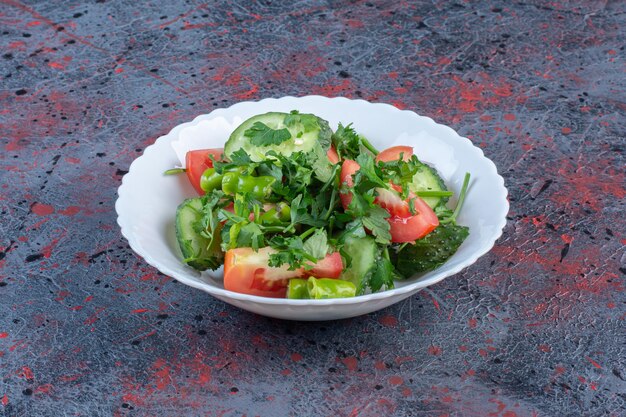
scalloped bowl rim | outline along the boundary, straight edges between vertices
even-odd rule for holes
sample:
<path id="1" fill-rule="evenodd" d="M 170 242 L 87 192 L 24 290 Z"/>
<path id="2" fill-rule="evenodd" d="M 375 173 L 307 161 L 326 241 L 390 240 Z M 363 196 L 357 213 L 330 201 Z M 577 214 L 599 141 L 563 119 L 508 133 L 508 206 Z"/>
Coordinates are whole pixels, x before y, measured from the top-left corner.
<path id="1" fill-rule="evenodd" d="M 261 100 L 239 102 L 228 107 L 216 109 L 207 114 L 199 115 L 190 122 L 179 124 L 166 134 L 161 136 L 151 145 L 144 150 L 143 154 L 132 162 L 118 189 L 118 198 L 114 207 L 118 215 L 117 222 L 124 237 L 133 251 L 145 260 L 149 264 L 164 274 L 192 287 L 202 290 L 215 296 L 270 305 L 311 306 L 345 305 L 365 303 L 374 300 L 380 300 L 417 291 L 437 283 L 448 277 L 456 274 L 474 263 L 482 256 L 491 250 L 497 240 L 502 234 L 509 208 L 508 197 L 508 191 L 504 185 L 504 180 L 498 173 L 495 164 L 485 156 L 483 150 L 477 147 L 467 138 L 461 136 L 454 130 L 448 126 L 437 123 L 432 119 L 426 116 L 422 116 L 410 110 L 403 110 L 386 103 L 375 103 L 360 99 L 350 99 L 343 97 L 336 97 L 332 98 L 316 95 L 306 96 L 286 96 L 278 98 L 266 98 Z M 496 225 L 498 231 L 483 243 L 481 247 L 473 251 L 472 256 L 465 259 L 454 268 L 437 273 L 437 270 L 429 277 L 404 286 L 384 291 L 348 298 L 326 299 L 321 300 L 276 298 L 270 298 L 238 293 L 193 280 L 184 275 L 172 270 L 159 262 L 135 243 L 128 224 L 121 209 L 124 200 L 129 193 L 128 180 L 137 168 L 137 161 L 154 151 L 158 144 L 175 136 L 183 129 L 194 126 L 203 121 L 211 119 L 227 112 L 233 112 L 239 106 L 254 104 L 268 104 L 283 99 L 331 100 L 341 102 L 353 102 L 375 106 L 403 113 L 412 118 L 440 128 L 445 128 L 449 134 L 455 136 L 468 151 L 476 153 L 490 169 L 492 175 L 497 178 L 500 189 L 497 194 L 504 202 L 501 208 L 500 222 Z"/>

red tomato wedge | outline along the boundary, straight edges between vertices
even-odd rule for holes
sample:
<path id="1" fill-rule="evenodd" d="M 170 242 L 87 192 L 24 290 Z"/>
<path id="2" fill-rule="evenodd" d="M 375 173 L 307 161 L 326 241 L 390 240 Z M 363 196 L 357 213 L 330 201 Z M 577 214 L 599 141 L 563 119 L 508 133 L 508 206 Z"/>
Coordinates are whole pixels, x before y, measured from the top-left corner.
<path id="1" fill-rule="evenodd" d="M 311 270 L 305 270 L 305 275 L 309 276 L 313 276 L 317 278 L 339 278 L 340 275 L 343 269 L 343 263 L 342 258 L 339 252 L 335 252 L 328 255 L 323 259 L 317 262 Z"/>
<path id="2" fill-rule="evenodd" d="M 439 224 L 438 218 L 432 209 L 420 198 L 411 193 L 406 201 L 401 198 L 399 194 L 400 188 L 396 185 L 392 185 L 393 191 L 380 188 L 376 188 L 377 196 L 374 202 L 388 211 L 390 216 L 387 220 L 390 225 L 391 241 L 396 243 L 407 242 L 412 242 L 425 236 L 436 228 Z M 359 165 L 355 161 L 349 160 L 344 160 L 341 172 L 341 181 L 349 187 L 353 185 L 353 180 L 352 175 L 360 169 Z M 340 194 L 341 201 L 344 209 L 347 209 L 352 198 L 352 194 Z M 412 202 L 415 214 L 412 214 L 409 208 L 409 202 Z M 400 153 L 398 151 L 396 159 L 398 159 Z"/>
<path id="3" fill-rule="evenodd" d="M 338 252 L 328 255 L 316 264 L 312 270 L 305 271 L 303 267 L 292 271 L 288 271 L 288 265 L 284 265 L 278 268 L 268 266 L 270 254 L 277 252 L 269 247 L 263 247 L 256 252 L 251 248 L 239 248 L 228 250 L 225 255 L 224 272 L 224 288 L 230 291 L 246 294 L 266 297 L 285 298 L 289 279 L 307 276 L 314 276 L 320 278 L 335 278 L 339 276 L 343 268 L 341 257 Z"/>
<path id="4" fill-rule="evenodd" d="M 332 165 L 339 163 L 339 156 L 335 148 L 331 144 L 331 146 L 327 152 L 327 156 Z"/>
<path id="5" fill-rule="evenodd" d="M 185 160 L 187 177 L 194 188 L 200 195 L 204 195 L 205 193 L 200 186 L 200 179 L 205 170 L 213 166 L 212 160 L 208 157 L 211 155 L 217 160 L 221 159 L 224 152 L 224 148 L 220 148 L 216 149 L 207 149 L 188 151 Z"/>
<path id="6" fill-rule="evenodd" d="M 402 161 L 409 161 L 413 153 L 413 147 L 407 146 L 394 146 L 382 151 L 375 157 L 375 162 L 383 161 L 381 162 L 387 162 L 399 160 L 402 155 Z"/>
<path id="7" fill-rule="evenodd" d="M 360 167 L 358 163 L 352 160 L 345 159 L 342 165 L 340 176 L 341 182 L 342 184 L 346 184 L 350 189 L 353 184 L 353 180 L 352 175 L 358 171 Z M 352 199 L 352 194 L 348 192 L 349 193 L 340 193 L 340 200 L 345 211 L 348 207 L 348 206 Z"/>
<path id="8" fill-rule="evenodd" d="M 239 248 L 228 250 L 225 255 L 224 272 L 224 289 L 231 291 L 241 293 L 266 297 L 281 298 L 285 297 L 289 278 L 297 278 L 303 274 L 302 269 L 291 271 L 288 270 L 288 265 L 284 265 L 279 268 L 268 267 L 269 255 L 276 252 L 272 249 L 266 246 L 265 248 L 260 248 L 257 253 L 251 248 Z"/>
<path id="9" fill-rule="evenodd" d="M 378 194 L 374 202 L 388 211 L 390 216 L 387 220 L 390 226 L 391 241 L 396 243 L 411 242 L 424 237 L 434 230 L 439 225 L 439 221 L 433 210 L 420 198 L 409 192 L 408 200 L 402 200 L 400 196 L 397 192 L 380 188 L 375 189 Z M 413 204 L 413 209 L 416 214 L 412 214 L 408 204 Z"/>

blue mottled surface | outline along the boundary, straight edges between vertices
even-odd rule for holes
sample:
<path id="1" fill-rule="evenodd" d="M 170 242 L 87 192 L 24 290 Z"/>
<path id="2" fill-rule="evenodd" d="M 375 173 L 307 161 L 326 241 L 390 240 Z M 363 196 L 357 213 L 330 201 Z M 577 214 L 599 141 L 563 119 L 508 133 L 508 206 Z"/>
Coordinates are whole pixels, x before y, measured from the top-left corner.
<path id="1" fill-rule="evenodd" d="M 1 416 L 305 416 L 622 416 L 626 414 L 625 180 L 626 86 L 624 75 L 625 3 L 616 1 L 499 2 L 301 1 L 287 5 L 283 2 L 99 1 L 82 4 L 77 2 L 0 0 L 0 401 Z M 494 250 L 462 273 L 381 312 L 349 320 L 315 324 L 277 321 L 242 312 L 160 274 L 131 253 L 115 222 L 116 189 L 131 162 L 160 135 L 202 113 L 245 100 L 303 94 L 337 95 L 391 103 L 446 123 L 479 145 L 504 175 L 510 192 L 510 221 Z"/>

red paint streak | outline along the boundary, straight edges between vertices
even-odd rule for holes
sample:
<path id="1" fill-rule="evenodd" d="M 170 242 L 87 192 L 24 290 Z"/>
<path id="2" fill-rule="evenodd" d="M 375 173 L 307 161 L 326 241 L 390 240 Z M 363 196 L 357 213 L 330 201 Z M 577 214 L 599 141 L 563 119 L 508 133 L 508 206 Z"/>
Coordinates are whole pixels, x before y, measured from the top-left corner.
<path id="1" fill-rule="evenodd" d="M 6 407 L 9 403 L 9 399 L 7 395 L 5 394 L 0 401 L 2 404 L 2 405 Z"/>
<path id="2" fill-rule="evenodd" d="M 136 313 L 134 314 L 140 313 L 144 313 L 149 311 L 149 309 L 142 308 L 144 309 L 136 309 L 131 311 L 131 313 Z"/>
<path id="3" fill-rule="evenodd" d="M 77 158 L 73 157 L 65 157 L 65 161 L 71 164 L 77 164 L 81 163 L 81 160 Z"/>
<path id="4" fill-rule="evenodd" d="M 394 386 L 400 385 L 403 383 L 403 379 L 400 377 L 395 375 L 390 377 L 389 378 L 388 380 L 391 385 L 396 385 Z"/>
<path id="5" fill-rule="evenodd" d="M 340 84 L 333 84 L 330 82 L 326 85 L 313 88 L 313 93 L 325 96 L 333 97 L 338 96 L 349 96 L 355 89 L 351 81 L 345 78 Z"/>
<path id="6" fill-rule="evenodd" d="M 478 78 L 473 81 L 466 81 L 457 76 L 452 76 L 452 81 L 456 84 L 444 90 L 446 99 L 442 101 L 441 111 L 449 113 L 449 109 L 455 109 L 467 113 L 473 113 L 479 111 L 483 111 L 489 107 L 502 105 L 502 100 L 513 95 L 513 90 L 512 85 L 503 80 L 493 81 L 489 75 L 485 73 L 481 73 Z M 521 95 L 517 97 L 516 101 L 521 102 L 525 101 L 526 97 Z M 459 121 L 463 116 L 459 114 L 453 117 L 453 121 Z M 434 89 L 440 90 L 435 85 Z"/>
<path id="7" fill-rule="evenodd" d="M 51 384 L 43 384 L 35 389 L 34 392 L 36 393 L 45 394 L 49 394 L 53 387 L 53 385 Z"/>
<path id="8" fill-rule="evenodd" d="M 64 70 L 66 69 L 66 65 L 62 63 L 58 62 L 52 62 L 48 63 L 48 65 L 49 67 L 60 70 Z"/>
<path id="9" fill-rule="evenodd" d="M 293 353 L 292 355 L 291 353 L 291 360 L 295 362 L 298 362 L 302 360 L 303 358 L 301 354 L 297 353 Z"/>
<path id="10" fill-rule="evenodd" d="M 573 237 L 566 234 L 562 234 L 561 237 L 564 243 L 570 244 L 572 243 L 574 239 Z"/>
<path id="11" fill-rule="evenodd" d="M 259 89 L 259 86 L 251 81 L 248 77 L 245 77 L 245 80 L 249 83 L 250 87 L 249 89 L 243 92 L 239 93 L 235 93 L 234 96 L 235 97 L 240 100 L 247 100 L 254 97 L 258 93 Z"/>
<path id="12" fill-rule="evenodd" d="M 378 320 L 380 324 L 381 324 L 387 327 L 391 327 L 392 328 L 397 326 L 398 322 L 397 318 L 390 315 L 385 315 Z"/>
<path id="13" fill-rule="evenodd" d="M 95 323 L 98 319 L 98 314 L 105 310 L 104 306 L 100 308 L 98 308 L 94 313 L 94 314 L 87 318 L 84 322 L 84 324 L 89 325 L 91 325 Z"/>
<path id="14" fill-rule="evenodd" d="M 432 345 L 428 348 L 428 353 L 435 356 L 438 356 L 442 354 L 442 349 L 440 346 Z"/>
<path id="15" fill-rule="evenodd" d="M 413 361 L 416 359 L 412 356 L 399 356 L 401 357 L 396 357 L 395 362 L 397 365 L 401 365 L 403 363 Z"/>
<path id="16" fill-rule="evenodd" d="M 179 20 L 184 18 L 197 11 L 207 7 L 206 3 L 198 6 L 170 20 L 163 23 L 158 26 L 159 29 L 163 29 L 171 24 L 176 22 Z"/>
<path id="17" fill-rule="evenodd" d="M 218 26 L 218 23 L 212 22 L 203 23 L 195 24 L 190 24 L 187 22 L 185 22 L 182 28 L 182 30 L 187 30 L 204 28 L 209 27 L 214 27 Z"/>
<path id="18" fill-rule="evenodd" d="M 402 110 L 407 108 L 408 107 L 404 102 L 397 100 L 392 100 L 391 103 L 393 106 Z"/>
<path id="19" fill-rule="evenodd" d="M 189 367 L 190 369 L 194 370 L 199 374 L 195 382 L 199 385 L 205 386 L 211 382 L 212 376 L 212 368 L 208 365 L 204 363 L 204 358 L 203 354 L 199 353 L 195 355 L 195 356 L 193 361 Z"/>
<path id="20" fill-rule="evenodd" d="M 293 372 L 289 369 L 285 369 L 281 371 L 281 375 L 286 376 L 288 376 Z"/>
<path id="21" fill-rule="evenodd" d="M 19 377 L 28 380 L 33 380 L 34 378 L 34 373 L 31 368 L 27 367 L 29 366 L 24 366 L 18 374 Z"/>
<path id="22" fill-rule="evenodd" d="M 398 78 L 398 73 L 394 71 L 392 72 L 391 72 L 387 75 L 391 78 L 394 79 L 394 80 Z"/>
<path id="23" fill-rule="evenodd" d="M 471 318 L 468 320 L 468 324 L 470 328 L 476 328 L 477 326 L 477 320 L 475 318 Z"/>
<path id="24" fill-rule="evenodd" d="M 509 121 L 514 121 L 516 120 L 516 116 L 514 114 L 506 113 L 508 114 L 504 114 L 503 119 Z"/>
<path id="25" fill-rule="evenodd" d="M 385 370 L 386 368 L 386 367 L 385 363 L 381 361 L 377 361 L 374 366 L 376 370 Z"/>
<path id="26" fill-rule="evenodd" d="M 54 207 L 50 205 L 38 203 L 35 203 L 32 207 L 31 211 L 37 215 L 42 216 L 49 215 L 53 213 L 54 213 Z"/>
<path id="27" fill-rule="evenodd" d="M 350 19 L 345 21 L 346 25 L 351 28 L 363 28 L 364 26 L 363 22 L 359 20 L 354 19 Z"/>
<path id="28" fill-rule="evenodd" d="M 487 357 L 488 356 L 488 352 L 484 349 L 480 348 L 478 353 L 483 357 Z"/>
<path id="29" fill-rule="evenodd" d="M 0 339 L 7 338 L 9 334 L 6 332 L 0 332 Z"/>
<path id="30" fill-rule="evenodd" d="M 349 371 L 356 371 L 358 368 L 358 361 L 356 357 L 352 356 L 341 359 L 341 361 L 346 367 Z"/>
<path id="31" fill-rule="evenodd" d="M 1 2 L 6 4 L 17 8 L 23 11 L 28 13 L 35 18 L 38 19 L 47 25 L 58 31 L 61 26 L 40 14 L 33 9 L 16 0 L 1 0 Z M 95 45 L 78 36 L 74 35 L 66 30 L 63 31 L 64 35 L 69 37 L 81 43 L 91 47 L 102 52 L 107 52 L 106 50 Z"/>
<path id="32" fill-rule="evenodd" d="M 589 357 L 587 355 L 586 358 L 592 365 L 598 369 L 602 369 L 601 365 Z"/>
<path id="33" fill-rule="evenodd" d="M 164 390 L 172 382 L 172 378 L 170 372 L 170 368 L 167 364 L 166 360 L 159 358 L 155 362 L 152 369 L 156 369 L 153 379 L 154 384 L 158 390 Z"/>
<path id="34" fill-rule="evenodd" d="M 114 72 L 114 73 L 119 74 L 125 71 L 124 70 L 122 67 L 119 67 L 115 69 Z"/>
<path id="35" fill-rule="evenodd" d="M 465 352 L 469 349 L 468 348 L 466 345 L 463 345 L 459 346 L 459 351 L 464 352 Z"/>
<path id="36" fill-rule="evenodd" d="M 49 244 L 42 248 L 42 254 L 43 254 L 45 258 L 50 258 L 53 250 L 57 245 L 60 240 L 64 235 L 60 237 L 55 239 Z"/>
<path id="37" fill-rule="evenodd" d="M 562 133 L 566 135 L 572 132 L 572 129 L 568 127 L 563 127 L 561 130 Z"/>
<path id="38" fill-rule="evenodd" d="M 60 210 L 59 209 L 58 213 L 67 216 L 73 216 L 81 211 L 81 208 L 76 206 L 70 206 L 66 208 L 68 209 Z"/>
<path id="39" fill-rule="evenodd" d="M 540 344 L 539 346 L 538 344 L 538 349 L 543 352 L 547 353 L 551 351 L 551 346 L 546 344 Z"/>
<path id="40" fill-rule="evenodd" d="M 40 14 L 30 7 L 16 0 L 0 0 L 0 2 L 10 5 L 30 14 L 44 23 L 58 31 L 61 26 Z M 157 74 L 150 71 L 140 64 L 135 64 L 131 62 L 127 64 L 136 70 L 140 71 L 151 77 L 172 88 L 178 92 L 183 94 L 189 97 L 189 93 L 181 87 L 175 85 Z M 116 61 L 116 57 L 107 50 L 94 44 L 79 36 L 75 35 L 67 30 L 63 30 L 63 34 L 66 36 L 105 54 L 113 60 Z M 66 24 L 66 26 L 71 26 L 70 24 Z M 7 144 L 6 149 L 9 150 Z"/>
<path id="41" fill-rule="evenodd" d="M 266 349 L 269 347 L 267 343 L 263 340 L 262 336 L 258 335 L 256 335 L 252 337 L 252 343 L 256 346 Z"/>

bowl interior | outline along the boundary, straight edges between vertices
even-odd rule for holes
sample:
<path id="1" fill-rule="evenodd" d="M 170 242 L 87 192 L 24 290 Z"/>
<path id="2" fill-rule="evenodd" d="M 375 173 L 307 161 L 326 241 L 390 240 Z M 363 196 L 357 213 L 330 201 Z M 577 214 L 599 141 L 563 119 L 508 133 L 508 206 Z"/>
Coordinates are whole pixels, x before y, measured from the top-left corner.
<path id="1" fill-rule="evenodd" d="M 197 272 L 183 265 L 174 232 L 174 219 L 177 206 L 186 198 L 196 195 L 184 175 L 164 176 L 164 171 L 175 166 L 180 166 L 188 149 L 221 148 L 234 128 L 247 118 L 263 112 L 299 110 L 304 113 L 313 113 L 329 121 L 335 130 L 339 122 L 344 124 L 352 123 L 356 131 L 364 135 L 379 149 L 397 145 L 411 145 L 418 157 L 436 168 L 452 191 L 459 193 L 466 171 L 472 174 L 471 185 L 458 223 L 470 227 L 470 235 L 452 258 L 440 268 L 396 283 L 397 288 L 386 293 L 395 292 L 427 286 L 466 267 L 491 248 L 501 233 L 508 207 L 502 178 L 498 175 L 494 165 L 468 140 L 459 136 L 451 129 L 408 111 L 401 111 L 389 105 L 339 98 L 331 99 L 315 96 L 298 98 L 290 97 L 242 103 L 198 117 L 192 122 L 178 126 L 151 146 L 133 163 L 120 188 L 117 206 L 119 223 L 132 248 L 150 264 L 167 274 L 187 284 L 221 296 L 231 296 L 241 299 L 241 295 L 222 290 L 221 271 Z M 449 204 L 453 207 L 457 201 L 452 198 Z"/>

